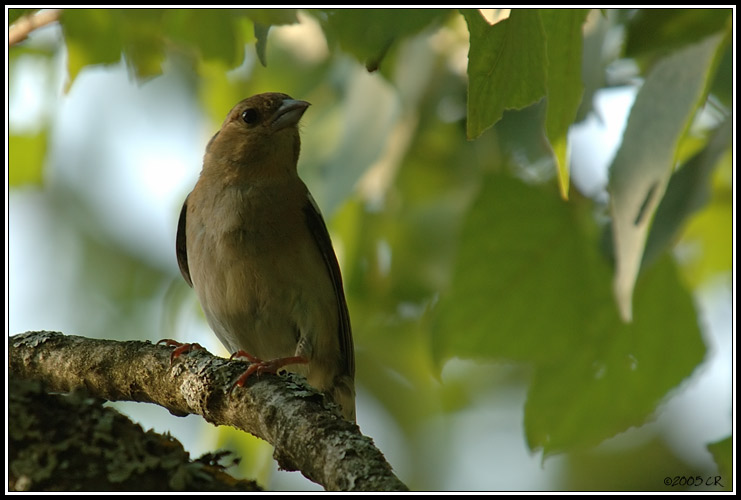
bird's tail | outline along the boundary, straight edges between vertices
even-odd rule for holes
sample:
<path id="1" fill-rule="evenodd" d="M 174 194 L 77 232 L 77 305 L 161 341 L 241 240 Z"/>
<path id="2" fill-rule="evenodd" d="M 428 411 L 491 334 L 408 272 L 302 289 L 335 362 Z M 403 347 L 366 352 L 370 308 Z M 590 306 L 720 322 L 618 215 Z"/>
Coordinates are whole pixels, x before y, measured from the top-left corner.
<path id="1" fill-rule="evenodd" d="M 347 420 L 354 423 L 356 421 L 355 406 L 355 391 L 353 378 L 348 375 L 340 375 L 335 378 L 333 387 L 328 391 L 334 402 L 340 406 L 343 417 Z"/>

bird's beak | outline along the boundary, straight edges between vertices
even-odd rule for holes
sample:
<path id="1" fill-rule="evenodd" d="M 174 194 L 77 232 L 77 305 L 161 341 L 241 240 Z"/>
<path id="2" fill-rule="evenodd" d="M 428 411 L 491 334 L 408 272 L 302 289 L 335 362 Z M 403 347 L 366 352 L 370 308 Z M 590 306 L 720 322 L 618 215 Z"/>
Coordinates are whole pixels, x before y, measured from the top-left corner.
<path id="1" fill-rule="evenodd" d="M 310 103 L 302 100 L 285 99 L 279 108 L 272 117 L 270 122 L 272 131 L 275 131 L 296 125 L 306 110 L 310 105 Z"/>

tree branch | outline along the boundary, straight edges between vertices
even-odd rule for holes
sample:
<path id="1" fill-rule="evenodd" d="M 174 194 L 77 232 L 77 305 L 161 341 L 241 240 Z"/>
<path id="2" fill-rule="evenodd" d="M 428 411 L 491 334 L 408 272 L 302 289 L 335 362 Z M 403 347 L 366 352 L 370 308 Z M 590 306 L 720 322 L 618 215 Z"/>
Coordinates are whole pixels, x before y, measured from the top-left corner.
<path id="1" fill-rule="evenodd" d="M 33 15 L 25 15 L 16 20 L 8 29 L 8 46 L 10 47 L 21 42 L 26 39 L 31 32 L 39 28 L 55 22 L 59 20 L 61 13 L 61 9 L 50 9 L 34 13 Z"/>
<path id="2" fill-rule="evenodd" d="M 9 376 L 43 381 L 50 390 L 67 392 L 82 386 L 92 395 L 106 399 L 156 403 L 176 415 L 198 414 L 214 425 L 230 425 L 266 440 L 275 447 L 274 457 L 283 469 L 301 471 L 306 477 L 330 490 L 353 491 L 404 491 L 408 488 L 395 476 L 382 454 L 373 444 L 371 439 L 362 435 L 357 426 L 341 418 L 335 405 L 307 384 L 304 378 L 293 374 L 283 376 L 265 375 L 249 378 L 244 388 L 237 388 L 229 395 L 232 382 L 245 370 L 245 362 L 220 359 L 201 349 L 180 356 L 170 365 L 170 348 L 137 341 L 122 342 L 63 335 L 57 332 L 29 332 L 9 338 Z"/>
<path id="3" fill-rule="evenodd" d="M 163 435 L 150 430 L 146 432 L 141 427 L 113 408 L 103 405 L 104 400 L 90 397 L 83 388 L 68 394 L 48 394 L 41 382 L 12 378 L 8 382 L 8 427 L 7 458 L 8 490 L 13 491 L 62 491 L 66 492 L 141 491 L 240 492 L 263 491 L 254 481 L 237 480 L 226 473 L 225 469 L 238 461 L 230 452 L 210 453 L 194 460 L 177 440 L 168 434 Z"/>

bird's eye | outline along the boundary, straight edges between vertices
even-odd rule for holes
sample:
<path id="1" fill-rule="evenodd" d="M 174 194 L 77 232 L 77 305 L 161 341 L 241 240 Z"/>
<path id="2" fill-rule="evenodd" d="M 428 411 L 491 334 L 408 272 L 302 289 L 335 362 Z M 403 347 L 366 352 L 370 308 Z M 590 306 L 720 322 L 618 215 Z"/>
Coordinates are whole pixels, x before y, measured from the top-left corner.
<path id="1" fill-rule="evenodd" d="M 241 116 L 244 122 L 248 125 L 254 125 L 258 122 L 259 116 L 258 112 L 253 108 L 248 108 L 242 112 Z"/>

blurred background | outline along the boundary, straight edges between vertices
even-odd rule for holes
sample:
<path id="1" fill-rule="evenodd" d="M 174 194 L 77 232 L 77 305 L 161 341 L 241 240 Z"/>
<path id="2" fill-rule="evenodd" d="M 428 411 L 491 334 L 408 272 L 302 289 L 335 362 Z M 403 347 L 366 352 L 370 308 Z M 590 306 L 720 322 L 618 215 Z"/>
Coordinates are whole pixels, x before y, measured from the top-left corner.
<path id="1" fill-rule="evenodd" d="M 78 23 L 106 32 L 109 18 L 94 10 L 38 30 L 8 53 L 7 303 L 6 330 L 10 334 L 43 329 L 97 338 L 156 341 L 165 337 L 199 343 L 217 355 L 229 356 L 207 326 L 195 296 L 178 272 L 174 250 L 177 219 L 183 200 L 198 178 L 204 147 L 234 103 L 258 92 L 279 91 L 313 103 L 302 120 L 302 151 L 298 170 L 324 213 L 343 272 L 356 346 L 359 426 L 385 454 L 402 481 L 417 490 L 680 490 L 664 486 L 664 476 L 721 476 L 710 444 L 721 440 L 730 457 L 733 411 L 732 209 L 734 168 L 730 146 L 710 171 L 706 203 L 687 220 L 668 252 L 636 292 L 636 303 L 660 303 L 675 323 L 645 323 L 637 331 L 619 325 L 610 294 L 598 295 L 604 308 L 595 326 L 561 329 L 563 304 L 542 305 L 547 296 L 594 310 L 576 277 L 587 276 L 609 291 L 608 259 L 600 257 L 606 214 L 608 171 L 643 76 L 642 60 L 625 56 L 625 39 L 640 17 L 635 11 L 591 11 L 584 22 L 584 100 L 569 134 L 572 181 L 569 203 L 559 200 L 554 165 L 542 133 L 542 101 L 519 111 L 505 111 L 503 119 L 475 140 L 466 140 L 468 28 L 457 10 L 422 18 L 416 32 L 393 42 L 377 70 L 369 73 L 340 31 L 328 29 L 326 13 L 298 10 L 294 24 L 276 24 L 274 11 L 262 65 L 255 46 L 253 16 L 239 18 L 229 31 L 217 24 L 224 11 L 183 11 L 166 22 L 200 25 L 186 36 L 203 37 L 199 52 L 186 44 L 165 44 L 165 52 L 153 55 L 151 75 L 118 52 L 107 64 L 86 65 Z M 198 417 L 177 418 L 153 404 L 112 404 L 146 428 L 172 433 L 194 457 L 218 449 L 233 449 L 243 460 L 229 472 L 275 490 L 320 490 L 298 473 L 277 471 L 270 445 L 232 429 L 213 427 Z M 544 267 L 562 270 L 556 275 L 518 270 L 514 281 L 497 281 L 520 263 L 518 242 L 543 225 L 569 241 L 584 239 L 584 247 L 551 238 Z M 688 135 L 684 159 L 699 150 L 733 103 L 721 90 L 702 108 Z M 582 367 L 609 386 L 572 383 L 559 376 Z M 624 364 L 637 378 L 631 381 L 603 375 Z M 489 296 L 460 298 L 471 289 L 496 290 Z M 490 10 L 482 12 L 490 22 L 508 13 Z M 132 29 L 147 30 L 149 10 Z M 607 337 L 628 344 L 618 355 Z M 640 356 L 645 342 L 659 361 Z M 655 383 L 658 388 L 647 395 L 636 389 Z M 461 275 L 485 282 L 471 288 Z M 145 46 L 128 48 L 130 54 L 147 52 Z M 361 21 L 367 12 L 349 11 Z"/>

